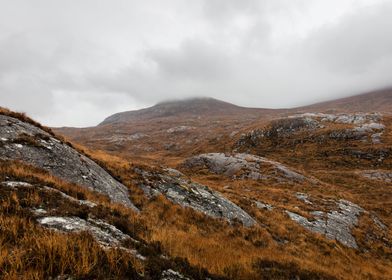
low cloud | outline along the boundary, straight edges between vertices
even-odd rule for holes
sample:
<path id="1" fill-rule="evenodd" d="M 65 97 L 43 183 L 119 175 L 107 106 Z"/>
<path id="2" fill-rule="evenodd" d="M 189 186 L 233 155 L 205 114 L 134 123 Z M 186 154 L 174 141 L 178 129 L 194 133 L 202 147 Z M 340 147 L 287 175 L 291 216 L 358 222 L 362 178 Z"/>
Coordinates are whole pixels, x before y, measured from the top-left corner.
<path id="1" fill-rule="evenodd" d="M 60 1 L 55 5 L 46 0 L 37 0 L 40 5 L 33 5 L 26 0 L 0 1 L 0 105 L 26 112 L 47 125 L 89 126 L 97 124 L 109 114 L 155 104 L 163 100 L 196 96 L 210 96 L 245 106 L 260 107 L 290 107 L 345 96 L 391 85 L 390 76 L 392 69 L 392 40 L 387 32 L 392 29 L 392 6 L 388 1 L 346 0 L 316 1 L 296 0 L 266 0 L 262 1 L 200 0 L 186 4 L 178 0 L 169 1 L 164 7 L 158 0 L 108 2 L 99 0 L 76 2 Z"/>

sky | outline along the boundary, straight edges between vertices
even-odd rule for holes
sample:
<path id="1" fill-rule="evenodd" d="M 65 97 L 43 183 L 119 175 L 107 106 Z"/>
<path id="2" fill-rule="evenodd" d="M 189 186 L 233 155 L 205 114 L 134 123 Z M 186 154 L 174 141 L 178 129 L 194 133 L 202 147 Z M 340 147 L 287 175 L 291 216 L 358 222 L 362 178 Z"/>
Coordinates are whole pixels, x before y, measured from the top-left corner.
<path id="1" fill-rule="evenodd" d="M 246 107 L 278 108 L 299 106 L 356 94 L 392 85 L 391 77 L 392 69 L 392 1 L 382 0 L 138 0 L 0 0 L 0 106 L 24 112 L 47 126 L 73 126 L 80 127 L 96 125 L 106 117 L 117 112 L 137 109 L 153 105 L 161 101 L 201 96 L 212 97 Z"/>

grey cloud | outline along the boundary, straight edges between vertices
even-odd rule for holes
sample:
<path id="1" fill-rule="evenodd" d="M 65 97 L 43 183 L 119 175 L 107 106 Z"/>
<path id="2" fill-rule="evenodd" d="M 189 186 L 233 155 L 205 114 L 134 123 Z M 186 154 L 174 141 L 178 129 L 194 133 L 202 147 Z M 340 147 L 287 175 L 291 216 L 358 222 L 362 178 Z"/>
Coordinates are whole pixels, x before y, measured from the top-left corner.
<path id="1" fill-rule="evenodd" d="M 205 0 L 203 7 L 204 14 L 208 19 L 216 21 L 225 20 L 223 21 L 231 20 L 236 16 L 234 15 L 243 14 L 254 15 L 259 13 L 262 7 L 261 7 L 263 3 L 268 1 L 246 0 L 239 1 L 233 0 Z"/>
<path id="2" fill-rule="evenodd" d="M 182 43 L 179 49 L 166 49 L 152 50 L 147 52 L 147 57 L 155 63 L 159 72 L 166 78 L 179 79 L 199 80 L 202 82 L 208 80 L 229 78 L 230 68 L 230 57 L 217 48 L 204 42 L 192 40 L 189 40 Z"/>
<path id="3" fill-rule="evenodd" d="M 392 3 L 386 3 L 383 5 L 375 6 L 350 15 L 331 26 L 325 26 L 316 31 L 306 42 L 309 46 L 303 45 L 316 60 L 332 71 L 352 73 L 359 73 L 366 72 L 374 68 L 381 61 L 392 58 L 392 38 L 389 33 L 392 28 L 392 22 L 391 18 L 392 10 Z"/>
<path id="4" fill-rule="evenodd" d="M 140 3 L 135 1 L 108 2 L 99 0 L 78 2 L 58 1 L 59 5 L 39 0 L 44 9 L 25 0 L 6 1 L 0 0 L 0 105 L 24 111 L 46 124 L 53 125 L 95 125 L 109 114 L 153 104 L 161 100 L 194 96 L 210 96 L 246 106 L 271 107 L 289 107 L 352 94 L 391 84 L 389 74 L 392 70 L 392 39 L 386 32 L 392 28 L 391 4 L 378 0 L 332 0 L 328 1 L 284 0 L 243 1 L 227 0 L 197 0 L 189 4 L 179 0 L 174 0 L 163 6 L 160 1 L 151 0 Z M 337 10 L 347 7 L 331 22 L 322 8 L 328 4 Z M 370 7 L 359 4 L 366 2 L 374 5 Z"/>

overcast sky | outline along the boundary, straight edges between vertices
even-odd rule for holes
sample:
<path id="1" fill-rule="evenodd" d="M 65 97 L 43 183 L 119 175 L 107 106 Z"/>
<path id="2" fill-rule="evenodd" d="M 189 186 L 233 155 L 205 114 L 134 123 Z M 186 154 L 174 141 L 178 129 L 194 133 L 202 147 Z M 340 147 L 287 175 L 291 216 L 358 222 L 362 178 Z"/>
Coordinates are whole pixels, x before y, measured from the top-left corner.
<path id="1" fill-rule="evenodd" d="M 162 100 L 198 96 L 210 96 L 244 106 L 277 108 L 297 106 L 354 94 L 392 85 L 392 1 L 380 0 L 138 0 L 0 0 L 0 106 L 24 112 L 46 125 L 57 126 L 94 126 L 112 113 L 150 106 Z"/>

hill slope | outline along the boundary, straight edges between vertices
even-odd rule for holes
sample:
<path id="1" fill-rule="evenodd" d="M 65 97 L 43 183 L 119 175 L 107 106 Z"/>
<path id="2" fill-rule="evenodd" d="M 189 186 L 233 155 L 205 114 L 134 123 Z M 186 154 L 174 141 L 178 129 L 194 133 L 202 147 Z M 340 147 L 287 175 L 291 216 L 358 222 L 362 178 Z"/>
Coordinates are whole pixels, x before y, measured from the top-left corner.
<path id="1" fill-rule="evenodd" d="M 100 125 L 104 125 L 118 123 L 122 123 L 138 121 L 145 121 L 155 119 L 180 118 L 195 118 L 199 117 L 204 118 L 214 118 L 219 117 L 238 116 L 242 114 L 254 114 L 256 115 L 275 111 L 270 109 L 260 109 L 240 107 L 226 102 L 211 98 L 194 98 L 192 99 L 164 102 L 148 108 L 139 110 L 120 113 L 115 114 L 105 119 Z"/>
<path id="2" fill-rule="evenodd" d="M 130 190 L 130 198 L 141 211 L 137 214 L 128 208 L 114 206 L 109 202 L 96 197 L 84 188 L 51 181 L 39 170 L 15 162 L 0 164 L 0 202 L 4 210 L 0 222 L 22 224 L 16 231 L 29 232 L 29 236 L 50 232 L 43 227 L 71 234 L 67 242 L 63 239 L 54 244 L 79 244 L 78 239 L 87 242 L 72 260 L 87 256 L 99 260 L 99 271 L 110 278 L 181 279 L 175 270 L 190 279 L 321 279 L 389 279 L 391 274 L 392 222 L 390 214 L 392 207 L 391 170 L 392 118 L 375 113 L 337 114 L 282 112 L 275 114 L 246 114 L 232 112 L 249 110 L 205 99 L 204 102 L 232 110 L 230 115 L 224 112 L 214 115 L 209 113 L 211 108 L 190 110 L 193 104 L 186 104 L 187 110 L 183 110 L 184 103 L 160 107 L 165 109 L 151 119 L 109 123 L 78 131 L 80 139 L 90 148 L 85 150 L 90 158 L 96 158 Z M 86 271 L 76 271 L 64 265 L 65 258 L 63 254 L 48 262 L 55 268 L 64 267 L 68 270 L 46 272 L 45 263 L 39 263 L 39 275 L 50 276 L 68 274 L 82 278 L 95 278 L 97 271 L 91 263 L 86 264 Z M 5 236 L 9 236 L 1 247 L 28 252 L 24 236 L 0 232 Z M 17 138 L 2 140 L 17 153 L 18 144 L 30 145 L 35 142 Z M 120 255 L 105 255 L 92 243 L 113 246 Z M 7 258 L 7 268 L 16 271 L 22 266 L 9 265 L 11 259 Z M 47 259 L 46 250 L 40 250 L 40 259 Z M 84 255 L 86 246 L 95 249 Z M 32 261 L 22 264 L 31 270 Z M 27 221 L 34 227 L 22 225 Z M 109 155 L 98 148 L 118 156 Z M 4 135 L 9 132 L 4 125 Z M 5 156 L 15 158 L 12 153 Z"/>
<path id="3" fill-rule="evenodd" d="M 162 160 L 168 155 L 181 157 L 204 152 L 223 152 L 229 147 L 233 145 L 241 133 L 245 133 L 255 127 L 266 125 L 269 121 L 301 112 L 352 112 L 357 111 L 368 112 L 381 111 L 387 114 L 392 112 L 392 91 L 384 90 L 299 108 L 287 109 L 262 109 L 241 107 L 225 102 L 210 98 L 199 98 L 161 103 L 145 109 L 120 113 L 108 117 L 99 126 L 79 129 L 75 128 L 59 128 L 55 131 L 81 144 L 115 153 L 119 152 L 128 156 Z"/>
<path id="4" fill-rule="evenodd" d="M 301 111 L 312 112 L 323 112 L 327 111 L 338 112 L 375 112 L 392 113 L 392 88 L 387 89 L 375 91 L 340 99 L 319 103 L 303 107 L 297 109 Z"/>
<path id="5" fill-rule="evenodd" d="M 191 100 L 161 104 L 136 112 L 122 113 L 107 120 L 97 127 L 80 130 L 68 130 L 68 135 L 92 149 L 101 149 L 130 162 L 130 167 L 122 172 L 123 176 L 132 178 L 148 196 L 158 192 L 174 202 L 183 205 L 194 200 L 187 195 L 194 193 L 193 187 L 201 184 L 220 193 L 249 214 L 262 227 L 255 232 L 242 229 L 240 236 L 229 229 L 233 237 L 228 237 L 226 232 L 204 234 L 199 231 L 199 226 L 192 229 L 164 226 L 165 233 L 156 233 L 156 238 L 178 255 L 191 259 L 193 264 L 199 264 L 213 272 L 234 279 L 285 279 L 295 278 L 304 279 L 388 279 L 392 272 L 389 268 L 392 239 L 390 212 L 392 208 L 390 181 L 392 153 L 390 147 L 392 143 L 392 120 L 390 116 L 374 113 L 352 113 L 351 110 L 371 111 L 388 105 L 389 93 L 378 93 L 359 96 L 317 105 L 285 110 L 248 109 L 210 99 Z M 156 227 L 155 231 L 162 232 L 162 227 Z M 336 107 L 338 112 L 328 113 Z M 209 227 L 216 223 L 202 224 Z"/>

